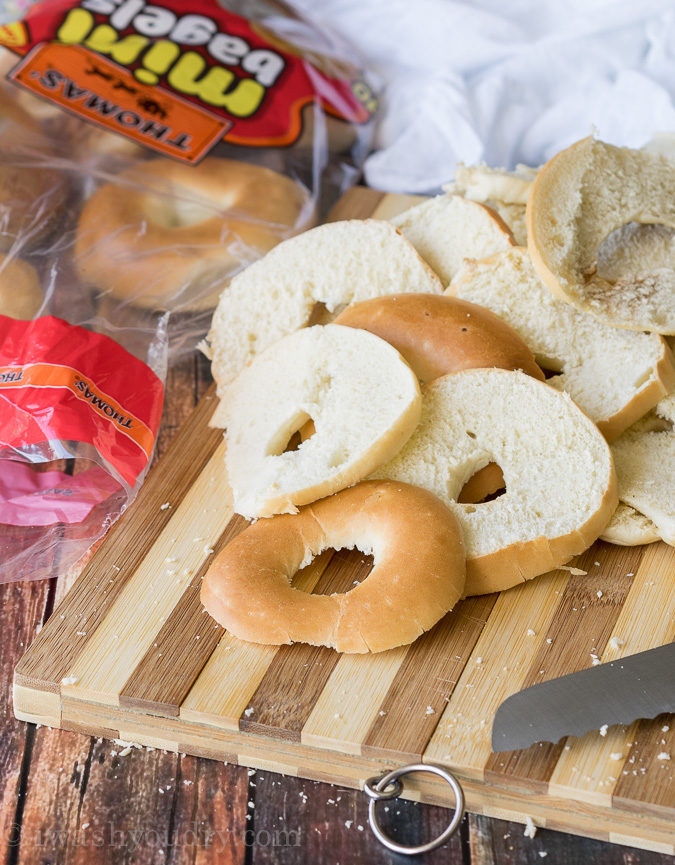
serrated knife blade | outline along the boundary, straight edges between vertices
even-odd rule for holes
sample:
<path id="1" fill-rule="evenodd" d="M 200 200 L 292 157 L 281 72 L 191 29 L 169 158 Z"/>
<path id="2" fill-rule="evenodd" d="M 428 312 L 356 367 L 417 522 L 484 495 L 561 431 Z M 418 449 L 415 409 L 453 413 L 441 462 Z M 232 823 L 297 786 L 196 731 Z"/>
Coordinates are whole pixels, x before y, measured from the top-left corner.
<path id="1" fill-rule="evenodd" d="M 492 751 L 522 750 L 539 741 L 557 742 L 564 736 L 580 736 L 593 729 L 600 729 L 603 725 L 628 724 L 639 718 L 652 718 L 662 713 L 675 712 L 675 642 L 528 687 L 509 697 L 498 707 L 492 727 Z"/>

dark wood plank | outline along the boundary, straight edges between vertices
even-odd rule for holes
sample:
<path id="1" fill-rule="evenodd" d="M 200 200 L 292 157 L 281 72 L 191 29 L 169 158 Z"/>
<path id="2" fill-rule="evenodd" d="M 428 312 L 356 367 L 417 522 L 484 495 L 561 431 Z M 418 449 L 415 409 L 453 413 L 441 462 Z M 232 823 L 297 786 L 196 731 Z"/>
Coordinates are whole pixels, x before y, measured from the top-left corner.
<path id="1" fill-rule="evenodd" d="M 469 815 L 471 865 L 612 865 L 672 865 L 673 857 L 663 854 L 615 845 L 545 829 L 537 829 L 534 839 L 525 836 L 523 824 L 488 818 L 477 815 Z"/>
<path id="2" fill-rule="evenodd" d="M 62 731 L 38 730 L 33 771 L 30 775 L 18 863 L 50 862 L 54 865 L 115 865 L 132 862 L 154 865 L 169 863 L 243 863 L 245 858 L 245 836 L 248 778 L 246 769 L 155 750 L 139 749 Z"/>
<path id="3" fill-rule="evenodd" d="M 214 761 L 187 756 L 180 759 L 172 817 L 172 842 L 166 859 L 167 865 L 242 865 L 246 860 L 250 837 L 247 832 L 249 822 L 247 818 L 249 795 L 249 773 L 247 769 Z"/>
<path id="4" fill-rule="evenodd" d="M 240 730 L 271 735 L 299 742 L 301 731 L 329 677 L 341 656 L 332 649 L 299 643 L 280 647 L 270 665 L 239 722 Z M 364 580 L 372 569 L 372 558 L 364 555 L 357 550 L 340 550 L 333 554 L 314 588 L 314 594 L 327 594 L 346 591 L 352 587 L 354 582 Z"/>
<path id="5" fill-rule="evenodd" d="M 27 781 L 20 844 L 17 851 L 17 863 L 49 862 L 54 864 L 70 861 L 77 847 L 80 824 L 81 801 L 87 786 L 94 739 L 87 736 L 42 727 L 36 731 Z M 116 746 L 106 743 L 111 749 Z"/>
<path id="6" fill-rule="evenodd" d="M 167 488 L 166 472 L 163 466 L 156 467 L 151 471 L 134 504 L 115 524 L 101 546 L 101 554 L 91 562 L 59 608 L 59 615 L 48 622 L 34 643 L 31 655 L 20 662 L 16 671 L 16 681 L 47 690 L 54 690 L 86 643 L 92 636 L 146 553 L 146 537 L 156 537 L 170 520 L 172 509 L 182 500 L 221 441 L 222 431 L 209 429 L 207 423 L 213 409 L 212 402 L 208 399 L 202 401 L 183 426 L 167 453 L 168 464 L 172 465 L 171 482 Z M 103 598 L 93 588 L 104 578 L 109 586 Z M 160 507 L 168 500 L 173 507 L 164 509 Z M 194 380 L 194 366 L 191 362 L 191 379 Z"/>
<path id="7" fill-rule="evenodd" d="M 379 843 L 369 828 L 367 810 L 367 797 L 361 792 L 298 778 L 288 778 L 261 771 L 254 776 L 254 791 L 250 838 L 254 841 L 251 860 L 252 865 L 298 865 L 302 863 L 342 865 L 386 865 L 399 862 L 420 863 L 427 865 L 470 865 L 463 855 L 461 835 L 457 835 L 441 848 L 423 857 L 405 858 L 393 855 Z M 448 811 L 440 807 L 424 806 L 405 800 L 397 800 L 380 806 L 383 826 L 399 844 L 415 845 L 440 834 L 449 821 Z"/>
<path id="8" fill-rule="evenodd" d="M 209 558 L 201 566 L 195 574 L 189 586 L 162 626 L 154 641 L 136 667 L 120 693 L 120 704 L 147 710 L 155 714 L 178 716 L 181 703 L 211 655 L 222 635 L 223 629 L 206 614 L 200 600 L 200 593 L 202 581 L 213 559 Z M 247 526 L 247 520 L 235 514 L 214 546 L 214 555 L 218 555 L 227 544 Z"/>
<path id="9" fill-rule="evenodd" d="M 572 575 L 561 598 L 555 615 L 546 635 L 552 642 L 543 641 L 523 683 L 522 688 L 593 666 L 593 655 L 601 656 L 618 618 L 643 554 L 644 547 L 618 547 L 599 541 L 574 562 L 575 567 L 587 571 L 587 575 Z M 505 783 L 505 779 L 515 777 L 534 790 L 545 792 L 552 773 L 564 748 L 564 741 L 556 744 L 538 743 L 519 751 L 492 753 L 486 766 L 486 778 L 499 783 Z"/>
<path id="10" fill-rule="evenodd" d="M 43 620 L 49 599 L 50 581 L 35 581 L 0 585 L 0 685 L 0 862 L 5 862 L 20 839 L 19 825 L 15 829 L 15 823 L 19 818 L 23 783 L 22 762 L 29 758 L 32 741 L 32 728 L 14 718 L 12 703 L 12 678 L 14 666 L 34 637 L 36 632 Z"/>
<path id="11" fill-rule="evenodd" d="M 476 643 L 498 596 L 493 594 L 463 600 L 433 628 L 414 642 L 410 647 L 382 704 L 381 711 L 370 729 L 362 747 L 363 753 L 395 757 L 399 761 L 420 759 Z"/>

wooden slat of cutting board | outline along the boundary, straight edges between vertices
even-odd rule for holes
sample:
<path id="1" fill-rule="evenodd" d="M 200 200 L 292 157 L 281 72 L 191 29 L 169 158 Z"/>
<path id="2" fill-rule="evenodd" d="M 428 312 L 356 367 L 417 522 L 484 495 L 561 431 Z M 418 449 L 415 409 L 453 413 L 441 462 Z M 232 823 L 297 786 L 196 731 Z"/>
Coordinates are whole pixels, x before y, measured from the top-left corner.
<path id="1" fill-rule="evenodd" d="M 244 643 L 224 632 L 202 610 L 198 597 L 200 581 L 214 554 L 245 526 L 245 520 L 233 515 L 223 468 L 223 438 L 206 424 L 215 404 L 211 389 L 148 479 L 135 504 L 117 524 L 18 666 L 15 677 L 15 709 L 21 718 L 62 726 L 354 786 L 381 767 L 418 759 L 450 765 L 462 779 L 472 811 L 523 820 L 530 814 L 539 825 L 674 853 L 675 790 L 672 761 L 656 759 L 659 753 L 675 753 L 675 722 L 666 717 L 558 743 L 506 754 L 490 754 L 489 739 L 494 711 L 503 698 L 527 685 L 592 665 L 592 654 L 606 661 L 667 642 L 675 638 L 675 550 L 663 544 L 626 549 L 599 542 L 573 564 L 589 572 L 583 577 L 562 569 L 499 595 L 467 599 L 415 644 L 375 656 L 340 656 L 332 650 L 302 645 L 277 648 Z M 306 591 L 343 591 L 367 574 L 369 563 L 359 552 L 325 552 L 295 579 Z M 390 217 L 418 199 L 356 188 L 342 198 L 331 218 Z M 421 776 L 409 794 L 430 801 L 449 801 L 443 787 Z"/>

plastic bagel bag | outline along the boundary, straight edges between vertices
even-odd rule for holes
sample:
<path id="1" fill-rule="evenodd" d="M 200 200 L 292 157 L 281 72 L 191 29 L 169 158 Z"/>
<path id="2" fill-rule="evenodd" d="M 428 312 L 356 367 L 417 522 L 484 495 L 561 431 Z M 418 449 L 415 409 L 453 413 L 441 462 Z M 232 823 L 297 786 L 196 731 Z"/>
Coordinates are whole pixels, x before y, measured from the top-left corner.
<path id="1" fill-rule="evenodd" d="M 369 146 L 377 98 L 352 50 L 274 0 L 233 0 L 227 4 L 198 0 L 42 0 L 31 6 L 23 19 L 0 27 L 0 567 L 0 582 L 50 577 L 76 564 L 134 498 L 146 474 L 160 423 L 168 365 L 188 353 L 206 333 L 215 302 L 231 277 L 279 241 L 314 224 L 357 177 Z"/>

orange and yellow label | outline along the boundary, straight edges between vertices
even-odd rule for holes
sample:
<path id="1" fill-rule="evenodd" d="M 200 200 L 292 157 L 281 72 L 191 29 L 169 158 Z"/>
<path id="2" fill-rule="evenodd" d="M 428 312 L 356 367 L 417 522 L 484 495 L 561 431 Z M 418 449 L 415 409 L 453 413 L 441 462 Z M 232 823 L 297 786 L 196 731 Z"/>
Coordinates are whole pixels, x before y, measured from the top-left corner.
<path id="1" fill-rule="evenodd" d="M 163 153 L 190 162 L 198 161 L 220 139 L 231 124 L 175 96 L 165 96 L 155 88 L 142 85 L 126 70 L 77 46 L 48 43 L 36 47 L 11 73 L 12 80 L 90 121 L 126 136 Z"/>

